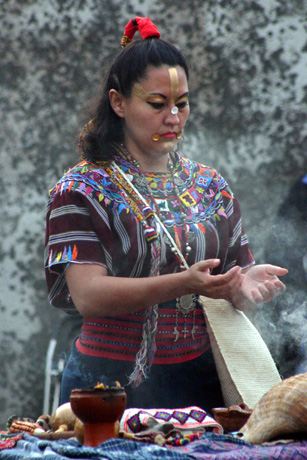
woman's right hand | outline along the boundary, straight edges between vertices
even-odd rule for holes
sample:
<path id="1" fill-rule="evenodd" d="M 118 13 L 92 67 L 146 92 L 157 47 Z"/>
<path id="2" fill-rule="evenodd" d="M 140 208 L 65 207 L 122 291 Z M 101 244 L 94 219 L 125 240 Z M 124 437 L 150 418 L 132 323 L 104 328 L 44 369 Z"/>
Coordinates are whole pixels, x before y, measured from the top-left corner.
<path id="1" fill-rule="evenodd" d="M 244 276 L 241 272 L 241 268 L 239 266 L 235 266 L 224 274 L 212 275 L 211 273 L 212 269 L 216 268 L 220 263 L 220 259 L 209 259 L 197 263 L 192 266 L 185 272 L 186 276 L 186 280 L 185 281 L 191 293 L 202 295 L 212 298 L 230 300 L 234 295 L 240 291 L 243 282 Z"/>

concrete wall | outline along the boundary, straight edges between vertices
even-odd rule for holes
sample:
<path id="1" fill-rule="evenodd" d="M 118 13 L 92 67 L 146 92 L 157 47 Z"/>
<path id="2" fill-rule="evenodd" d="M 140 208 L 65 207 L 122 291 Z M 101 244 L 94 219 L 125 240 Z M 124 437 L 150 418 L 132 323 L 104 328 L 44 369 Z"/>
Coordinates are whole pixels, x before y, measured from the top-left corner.
<path id="1" fill-rule="evenodd" d="M 13 414 L 36 417 L 42 413 L 45 357 L 48 344 L 56 323 L 63 316 L 48 305 L 43 272 L 44 216 L 48 190 L 67 168 L 77 162 L 76 137 L 82 125 L 79 117 L 83 105 L 92 95 L 107 65 L 120 50 L 120 40 L 124 26 L 133 15 L 150 16 L 159 27 L 163 37 L 185 50 L 191 64 L 191 116 L 185 135 L 184 150 L 186 155 L 215 167 L 224 175 L 239 198 L 252 250 L 258 262 L 263 262 L 268 233 L 276 232 L 277 241 L 280 233 L 275 226 L 277 211 L 293 183 L 307 172 L 306 148 L 307 144 L 307 88 L 306 77 L 307 65 L 307 0 L 188 0 L 128 0 L 124 2 L 117 0 L 1 0 L 0 4 L 1 36 L 0 98 L 1 102 L 0 149 L 1 168 L 0 247 L 1 272 L 0 305 L 1 356 L 0 426 L 4 427 L 8 417 Z M 277 324 L 270 326 L 270 309 L 261 309 L 262 328 L 265 339 L 281 361 L 281 368 L 285 364 L 278 353 L 283 322 L 274 305 Z"/>

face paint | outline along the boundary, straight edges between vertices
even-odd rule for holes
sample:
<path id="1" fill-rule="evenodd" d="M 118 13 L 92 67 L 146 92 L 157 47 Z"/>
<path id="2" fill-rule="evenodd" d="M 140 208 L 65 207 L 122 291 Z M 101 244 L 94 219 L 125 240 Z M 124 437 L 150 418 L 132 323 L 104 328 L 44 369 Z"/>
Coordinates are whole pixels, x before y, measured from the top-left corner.
<path id="1" fill-rule="evenodd" d="M 176 68 L 169 68 L 168 70 L 170 78 L 171 89 L 171 93 L 170 97 L 171 101 L 175 103 L 178 97 L 178 91 L 179 83 L 178 72 Z"/>
<path id="2" fill-rule="evenodd" d="M 135 84 L 132 91 L 133 95 L 148 103 L 160 103 L 164 104 L 166 99 L 158 94 L 151 94 L 146 91 L 139 83 L 135 83 Z"/>
<path id="3" fill-rule="evenodd" d="M 170 78 L 171 90 L 170 98 L 172 103 L 175 105 L 178 98 L 178 94 L 179 82 L 178 72 L 176 68 L 169 68 L 168 70 Z"/>
<path id="4" fill-rule="evenodd" d="M 135 84 L 133 87 L 132 93 L 137 97 L 141 99 L 145 102 L 147 102 L 150 95 L 139 83 L 135 83 Z"/>
<path id="5" fill-rule="evenodd" d="M 179 111 L 177 104 L 185 102 L 188 100 L 188 95 L 183 95 L 178 101 L 179 85 L 179 78 L 177 69 L 174 67 L 170 67 L 168 71 L 170 79 L 170 103 L 174 104 L 171 110 L 172 115 L 177 115 Z M 139 98 L 143 101 L 149 103 L 165 104 L 166 98 L 158 94 L 150 94 L 144 89 L 140 83 L 135 83 L 132 91 L 133 95 Z M 170 149 L 173 145 L 173 142 L 167 139 L 164 140 L 157 132 L 152 135 L 152 140 L 155 142 L 161 141 L 165 144 L 170 143 Z M 182 131 L 177 133 L 177 139 L 180 139 L 182 135 Z"/>
<path id="6" fill-rule="evenodd" d="M 135 83 L 132 91 L 135 96 L 141 99 L 146 102 L 161 103 L 165 103 L 165 98 L 161 97 L 163 96 L 148 93 L 139 83 Z M 170 84 L 171 88 L 170 99 L 174 106 L 182 100 L 177 101 L 178 98 L 179 82 L 178 72 L 176 68 L 169 68 L 168 70 L 170 78 Z"/>

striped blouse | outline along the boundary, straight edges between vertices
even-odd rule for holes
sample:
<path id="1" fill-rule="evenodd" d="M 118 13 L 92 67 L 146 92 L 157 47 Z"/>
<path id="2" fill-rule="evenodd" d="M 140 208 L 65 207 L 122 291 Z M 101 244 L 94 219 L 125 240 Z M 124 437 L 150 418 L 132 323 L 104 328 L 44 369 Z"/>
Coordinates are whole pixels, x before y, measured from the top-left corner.
<path id="1" fill-rule="evenodd" d="M 76 311 L 69 293 L 64 274 L 65 268 L 69 263 L 94 263 L 105 266 L 109 276 L 126 277 L 144 277 L 177 272 L 179 268 L 179 262 L 170 247 L 161 227 L 148 214 L 148 209 L 142 205 L 110 162 L 95 164 L 84 161 L 68 171 L 50 192 L 47 210 L 45 269 L 49 299 L 52 305 L 71 313 Z M 115 156 L 114 160 L 128 176 L 133 184 L 148 201 L 149 206 L 153 206 L 144 177 L 146 177 L 167 229 L 176 240 L 185 244 L 183 220 L 178 202 L 178 197 L 185 212 L 189 246 L 193 249 L 187 259 L 189 266 L 204 259 L 218 258 L 222 261 L 212 274 L 224 273 L 234 266 L 248 267 L 254 263 L 242 224 L 239 204 L 225 180 L 214 170 L 176 154 L 174 168 L 175 184 L 179 190 L 175 194 L 171 173 L 145 173 L 141 177 L 137 169 L 125 159 Z M 199 306 L 188 315 L 183 315 L 176 310 L 174 301 L 159 305 L 159 316 L 156 343 L 155 364 L 182 362 L 200 356 L 210 345 L 202 312 Z M 83 354 L 134 361 L 142 339 L 142 329 L 145 311 L 115 317 L 83 318 L 83 327 L 76 346 Z M 149 222 L 153 232 L 147 236 L 143 221 Z M 180 332 L 177 337 L 175 327 Z"/>

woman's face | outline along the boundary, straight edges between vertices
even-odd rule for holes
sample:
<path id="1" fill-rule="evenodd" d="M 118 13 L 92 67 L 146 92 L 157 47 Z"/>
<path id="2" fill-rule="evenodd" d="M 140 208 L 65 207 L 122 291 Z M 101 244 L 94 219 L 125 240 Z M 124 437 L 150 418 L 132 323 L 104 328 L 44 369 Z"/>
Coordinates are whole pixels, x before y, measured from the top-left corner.
<path id="1" fill-rule="evenodd" d="M 128 150 L 140 163 L 141 167 L 149 167 L 153 170 L 155 164 L 157 171 L 167 164 L 167 153 L 174 149 L 180 137 L 189 114 L 188 95 L 188 83 L 184 69 L 180 66 L 174 67 L 164 65 L 160 67 L 149 67 L 146 77 L 133 86 L 131 98 L 121 98 L 120 110 L 115 112 L 124 119 L 124 127 L 125 145 Z"/>

